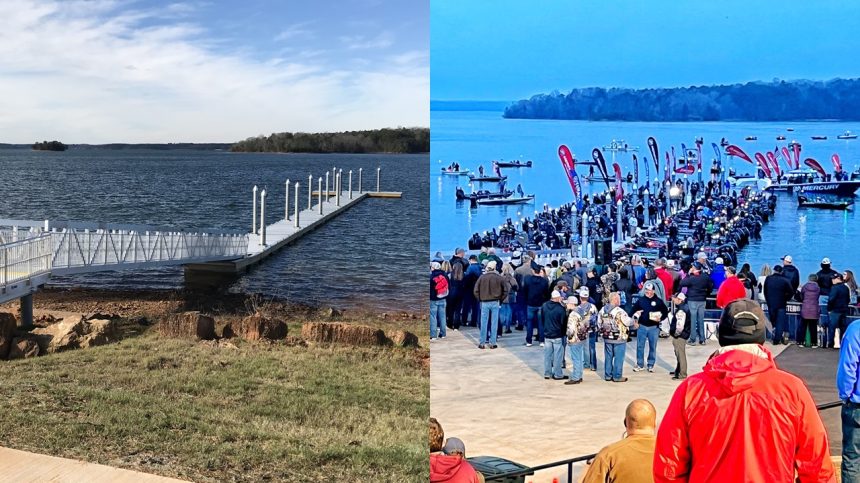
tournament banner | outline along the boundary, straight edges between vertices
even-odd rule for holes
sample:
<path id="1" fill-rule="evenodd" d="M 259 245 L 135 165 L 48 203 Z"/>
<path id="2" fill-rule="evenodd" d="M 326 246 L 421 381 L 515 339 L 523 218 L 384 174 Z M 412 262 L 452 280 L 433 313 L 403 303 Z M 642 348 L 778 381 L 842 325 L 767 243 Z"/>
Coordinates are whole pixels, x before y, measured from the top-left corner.
<path id="1" fill-rule="evenodd" d="M 654 161 L 655 167 L 656 176 L 660 177 L 659 176 L 659 152 L 656 139 L 654 137 L 650 137 L 647 139 L 647 143 L 652 156 L 652 160 Z"/>
<path id="2" fill-rule="evenodd" d="M 731 156 L 737 156 L 746 161 L 752 164 L 754 164 L 753 160 L 739 147 L 735 145 L 730 145 L 726 147 L 726 153 Z"/>
<path id="3" fill-rule="evenodd" d="M 677 159 L 675 153 L 674 146 L 671 146 L 672 168 L 677 168 Z"/>
<path id="4" fill-rule="evenodd" d="M 639 173 L 638 160 L 636 154 L 632 155 L 634 167 L 634 182 L 636 186 L 639 186 Z"/>
<path id="5" fill-rule="evenodd" d="M 615 198 L 616 202 L 623 199 L 622 174 L 621 169 L 618 163 L 613 163 L 613 167 L 615 175 L 616 187 L 616 193 Z"/>
<path id="6" fill-rule="evenodd" d="M 775 154 L 771 152 L 767 152 L 766 155 L 767 159 L 774 171 L 777 177 L 781 176 L 781 171 L 777 160 Z"/>
<path id="7" fill-rule="evenodd" d="M 643 163 L 645 170 L 646 178 L 646 182 L 647 184 L 645 186 L 650 189 L 650 173 L 649 162 L 647 157 L 643 156 Z"/>
<path id="8" fill-rule="evenodd" d="M 793 146 L 793 150 L 795 157 L 795 163 L 799 168 L 799 158 L 801 150 L 800 144 L 796 143 Z"/>
<path id="9" fill-rule="evenodd" d="M 822 166 L 813 158 L 805 158 L 804 162 L 807 166 L 818 172 L 822 177 L 826 177 L 826 173 Z"/>
<path id="10" fill-rule="evenodd" d="M 720 168 L 722 167 L 721 152 L 718 145 L 716 143 L 712 143 L 712 146 L 714 150 L 717 162 L 717 164 Z"/>
<path id="11" fill-rule="evenodd" d="M 840 158 L 839 158 L 838 154 L 834 153 L 831 157 L 831 160 L 833 164 L 835 171 L 842 171 L 842 167 Z"/>
<path id="12" fill-rule="evenodd" d="M 781 152 L 784 158 L 789 165 L 791 169 L 799 169 L 799 161 L 796 162 L 792 160 L 792 157 L 787 147 L 783 147 L 780 152 Z"/>
<path id="13" fill-rule="evenodd" d="M 665 174 L 665 180 L 669 180 L 670 178 L 670 161 L 669 152 L 665 152 L 666 163 L 664 172 Z"/>

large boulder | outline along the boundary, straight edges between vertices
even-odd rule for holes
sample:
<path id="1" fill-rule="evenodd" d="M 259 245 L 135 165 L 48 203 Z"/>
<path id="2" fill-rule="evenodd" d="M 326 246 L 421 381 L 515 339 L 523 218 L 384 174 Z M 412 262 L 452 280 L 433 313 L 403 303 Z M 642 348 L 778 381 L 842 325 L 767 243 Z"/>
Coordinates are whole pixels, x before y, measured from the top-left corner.
<path id="1" fill-rule="evenodd" d="M 287 336 L 288 328 L 286 323 L 280 320 L 268 318 L 258 313 L 237 321 L 228 323 L 224 328 L 222 333 L 224 338 L 228 338 L 238 336 L 246 340 L 259 340 L 263 339 L 272 340 L 279 340 L 283 339 Z"/>
<path id="2" fill-rule="evenodd" d="M 10 360 L 35 357 L 40 354 L 40 348 L 34 337 L 25 337 L 23 338 L 15 338 L 12 342 L 11 348 L 8 355 L 8 359 Z"/>
<path id="3" fill-rule="evenodd" d="M 87 331 L 79 341 L 79 347 L 84 348 L 92 347 L 107 344 L 116 337 L 117 333 L 116 323 L 112 320 L 104 319 L 87 320 Z"/>
<path id="4" fill-rule="evenodd" d="M 8 356 L 13 340 L 14 334 L 17 324 L 16 318 L 13 314 L 2 312 L 0 312 L 0 359 L 4 359 Z"/>
<path id="5" fill-rule="evenodd" d="M 307 340 L 314 342 L 369 346 L 378 345 L 387 345 L 389 342 L 383 330 L 367 326 L 335 322 L 330 323 L 314 322 L 303 323 L 302 330 L 302 337 Z"/>
<path id="6" fill-rule="evenodd" d="M 398 330 L 391 333 L 389 338 L 395 346 L 402 347 L 419 347 L 419 340 L 417 336 L 409 331 Z"/>
<path id="7" fill-rule="evenodd" d="M 158 323 L 157 328 L 158 332 L 163 335 L 168 337 L 189 338 L 195 338 L 205 340 L 212 340 L 216 338 L 215 329 L 215 322 L 213 318 L 196 311 L 186 312 L 167 318 Z"/>
<path id="8" fill-rule="evenodd" d="M 31 333 L 35 336 L 36 342 L 38 343 L 40 353 L 53 353 L 80 347 L 79 343 L 88 331 L 88 323 L 79 315 L 64 318 L 59 322 L 43 328 L 34 329 Z"/>

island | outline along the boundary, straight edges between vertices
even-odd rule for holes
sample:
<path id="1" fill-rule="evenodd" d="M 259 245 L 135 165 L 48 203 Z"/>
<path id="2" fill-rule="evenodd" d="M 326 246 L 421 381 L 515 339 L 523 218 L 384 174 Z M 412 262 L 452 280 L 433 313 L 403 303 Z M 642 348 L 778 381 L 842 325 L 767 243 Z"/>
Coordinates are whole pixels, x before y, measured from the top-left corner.
<path id="1" fill-rule="evenodd" d="M 68 148 L 68 146 L 58 141 L 54 140 L 49 142 L 47 141 L 40 142 L 36 142 L 32 145 L 32 149 L 39 151 L 66 151 Z"/>

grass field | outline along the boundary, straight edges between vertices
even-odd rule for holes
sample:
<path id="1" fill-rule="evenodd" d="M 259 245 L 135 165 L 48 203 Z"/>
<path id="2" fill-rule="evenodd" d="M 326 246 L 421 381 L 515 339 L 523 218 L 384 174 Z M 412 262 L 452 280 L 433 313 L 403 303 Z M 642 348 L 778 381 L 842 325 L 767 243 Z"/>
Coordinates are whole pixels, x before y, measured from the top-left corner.
<path id="1" fill-rule="evenodd" d="M 198 481 L 428 481 L 426 424 L 429 416 L 428 350 L 385 347 L 310 346 L 235 341 L 236 348 L 161 337 L 153 329 L 127 324 L 127 336 L 119 343 L 24 360 L 0 362 L 0 445 Z M 415 321 L 368 322 L 371 326 L 390 325 L 419 333 L 423 347 L 429 345 L 423 323 Z M 290 334 L 298 336 L 298 321 L 290 322 Z"/>

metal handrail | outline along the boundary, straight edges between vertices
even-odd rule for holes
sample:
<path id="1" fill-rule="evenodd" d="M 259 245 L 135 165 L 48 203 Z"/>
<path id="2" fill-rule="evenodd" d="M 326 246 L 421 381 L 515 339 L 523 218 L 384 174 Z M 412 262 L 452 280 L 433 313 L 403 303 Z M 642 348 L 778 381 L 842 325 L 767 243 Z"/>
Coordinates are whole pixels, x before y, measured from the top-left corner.
<path id="1" fill-rule="evenodd" d="M 573 465 L 583 461 L 587 461 L 596 457 L 597 453 L 585 455 L 527 468 L 512 471 L 497 475 L 485 476 L 485 482 L 499 481 L 511 478 L 533 475 L 535 472 L 565 465 L 567 466 L 567 483 L 573 483 Z M 815 406 L 818 411 L 843 406 L 843 401 L 835 401 L 831 402 L 825 403 Z"/>
<path id="2" fill-rule="evenodd" d="M 52 245 L 50 234 L 43 234 L 7 243 L 0 244 L 0 287 L 31 278 L 37 275 L 48 273 L 51 269 Z"/>

